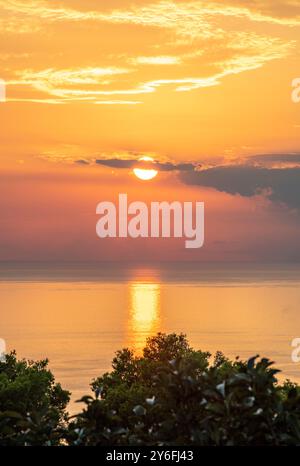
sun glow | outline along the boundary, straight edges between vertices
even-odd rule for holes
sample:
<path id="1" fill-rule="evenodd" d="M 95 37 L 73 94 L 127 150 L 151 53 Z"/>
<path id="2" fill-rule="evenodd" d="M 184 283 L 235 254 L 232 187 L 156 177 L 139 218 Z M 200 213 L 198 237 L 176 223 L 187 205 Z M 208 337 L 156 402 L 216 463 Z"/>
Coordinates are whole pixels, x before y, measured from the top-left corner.
<path id="1" fill-rule="evenodd" d="M 152 168 L 146 169 L 148 168 L 135 168 L 134 167 L 133 172 L 137 178 L 141 179 L 146 181 L 154 179 L 157 175 L 158 171 Z M 150 164 L 154 162 L 153 158 L 148 156 L 144 156 L 139 159 L 140 162 L 150 162 Z"/>
<path id="2" fill-rule="evenodd" d="M 156 177 L 158 173 L 158 171 L 151 169 L 153 170 L 141 169 L 137 169 L 137 168 L 133 170 L 135 175 L 139 178 L 139 179 L 148 181 Z"/>

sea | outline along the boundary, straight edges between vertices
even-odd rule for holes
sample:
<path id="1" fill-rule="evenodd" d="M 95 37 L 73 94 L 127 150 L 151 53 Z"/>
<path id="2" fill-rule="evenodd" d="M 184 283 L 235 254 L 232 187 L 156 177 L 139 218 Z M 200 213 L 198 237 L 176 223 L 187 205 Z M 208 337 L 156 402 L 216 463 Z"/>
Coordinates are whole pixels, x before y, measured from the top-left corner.
<path id="1" fill-rule="evenodd" d="M 130 348 L 140 355 L 147 339 L 159 332 L 185 334 L 193 347 L 214 354 L 219 350 L 228 357 L 245 359 L 257 355 L 270 358 L 281 372 L 278 380 L 288 379 L 300 383 L 300 362 L 294 361 L 292 355 L 296 338 L 300 338 L 300 264 L 214 263 L 187 263 L 177 262 L 145 264 L 103 263 L 34 263 L 0 262 L 0 339 L 4 339 L 7 351 L 15 350 L 19 358 L 35 360 L 49 358 L 49 366 L 57 382 L 72 393 L 69 411 L 74 414 L 83 407 L 77 401 L 84 395 L 91 393 L 90 384 L 93 379 L 110 370 L 112 360 L 117 349 Z"/>

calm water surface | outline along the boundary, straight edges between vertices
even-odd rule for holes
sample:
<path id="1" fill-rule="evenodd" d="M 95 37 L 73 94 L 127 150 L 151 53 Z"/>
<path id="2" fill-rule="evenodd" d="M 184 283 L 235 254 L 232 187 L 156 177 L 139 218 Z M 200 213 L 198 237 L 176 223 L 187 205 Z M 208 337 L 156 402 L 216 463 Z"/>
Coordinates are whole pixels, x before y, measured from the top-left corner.
<path id="1" fill-rule="evenodd" d="M 258 354 L 272 358 L 282 371 L 282 376 L 300 382 L 300 365 L 291 362 L 291 340 L 300 336 L 300 265 L 234 265 L 179 264 L 148 266 L 129 266 L 102 264 L 76 264 L 68 265 L 46 264 L 1 264 L 0 266 L 0 338 L 5 338 L 8 350 L 16 349 L 19 356 L 32 359 L 49 358 L 51 367 L 58 381 L 73 394 L 71 408 L 72 413 L 79 407 L 73 402 L 88 392 L 90 381 L 110 368 L 110 363 L 116 350 L 128 346 L 140 352 L 147 337 L 159 331 L 186 333 L 193 347 L 214 353 L 219 349 L 231 358 L 237 355 L 243 358 Z"/>

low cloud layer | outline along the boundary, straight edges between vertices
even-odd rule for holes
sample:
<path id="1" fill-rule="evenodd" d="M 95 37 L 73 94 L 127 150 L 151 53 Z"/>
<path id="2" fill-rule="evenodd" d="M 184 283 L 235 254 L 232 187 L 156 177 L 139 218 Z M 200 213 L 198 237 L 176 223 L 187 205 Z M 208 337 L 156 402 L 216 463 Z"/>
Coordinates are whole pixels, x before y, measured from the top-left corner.
<path id="1" fill-rule="evenodd" d="M 98 157 L 67 160 L 72 163 L 83 165 L 100 166 L 111 168 L 115 170 L 131 170 L 135 168 L 155 169 L 161 172 L 172 172 L 186 185 L 212 188 L 220 192 L 247 197 L 262 195 L 274 202 L 283 204 L 292 209 L 300 209 L 300 153 L 264 154 L 254 155 L 247 157 L 227 160 L 222 157 L 216 158 L 208 164 L 209 159 L 205 158 L 201 161 L 193 161 L 185 163 L 179 163 L 168 160 L 160 160 L 158 155 L 149 154 L 154 160 L 140 160 L 144 154 L 125 152 L 120 155 L 116 154 L 104 154 Z M 51 157 L 46 159 L 57 162 L 58 158 Z M 66 163 L 65 157 L 60 162 Z"/>
<path id="2" fill-rule="evenodd" d="M 180 173 L 180 177 L 181 181 L 188 185 L 203 186 L 213 188 L 221 192 L 225 192 L 234 195 L 238 195 L 246 197 L 251 197 L 262 193 L 272 201 L 282 203 L 291 208 L 300 209 L 300 167 L 294 168 L 267 168 L 258 166 L 240 165 L 235 166 L 221 166 L 203 170 L 184 173 Z"/>
<path id="3" fill-rule="evenodd" d="M 142 161 L 135 159 L 124 159 L 113 158 L 109 159 L 97 159 L 95 162 L 96 164 L 118 169 L 131 169 L 136 167 L 141 168 L 145 168 L 147 169 L 153 166 L 160 171 L 169 172 L 174 171 L 187 172 L 194 171 L 197 165 L 192 163 L 184 163 L 162 162 L 156 162 Z"/>
<path id="4" fill-rule="evenodd" d="M 300 167 L 300 153 L 289 153 L 287 154 L 267 154 L 252 156 L 247 159 L 247 163 L 260 165 L 264 167 L 273 168 L 285 168 Z"/>

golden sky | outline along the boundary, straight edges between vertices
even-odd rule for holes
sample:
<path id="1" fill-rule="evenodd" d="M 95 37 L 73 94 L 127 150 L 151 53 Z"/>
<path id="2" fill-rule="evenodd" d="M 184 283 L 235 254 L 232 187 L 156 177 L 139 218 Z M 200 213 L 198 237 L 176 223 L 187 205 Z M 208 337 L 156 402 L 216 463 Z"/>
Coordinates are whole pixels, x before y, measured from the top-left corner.
<path id="1" fill-rule="evenodd" d="M 300 106 L 293 103 L 291 97 L 293 79 L 300 76 L 300 3 L 296 0 L 217 0 L 213 1 L 147 0 L 0 0 L 0 78 L 6 81 L 7 102 L 0 104 L 0 162 L 2 195 L 2 243 L 0 238 L 0 258 L 11 259 L 47 258 L 53 254 L 60 258 L 90 259 L 97 244 L 94 240 L 94 207 L 102 198 L 132 189 L 132 196 L 149 198 L 149 184 L 140 183 L 132 177 L 131 170 L 120 169 L 117 161 L 137 159 L 142 155 L 150 155 L 163 164 L 171 164 L 171 169 L 162 171 L 152 185 L 166 190 L 165 197 L 172 199 L 175 195 L 208 201 L 210 223 L 207 249 L 201 252 L 205 259 L 248 259 L 266 252 L 266 258 L 272 258 L 274 250 L 280 259 L 290 260 L 299 230 L 300 142 Z M 178 169 L 180 163 L 191 163 L 196 168 L 189 171 Z M 123 246 L 125 258 L 132 257 L 131 246 Z M 282 255 L 278 254 L 278 244 L 289 243 Z M 167 258 L 182 256 L 170 247 Z M 111 166 L 102 167 L 102 160 L 112 160 Z M 234 232 L 225 220 L 233 217 Z M 252 220 L 253 211 L 259 220 Z M 77 245 L 83 246 L 79 255 Z"/>

